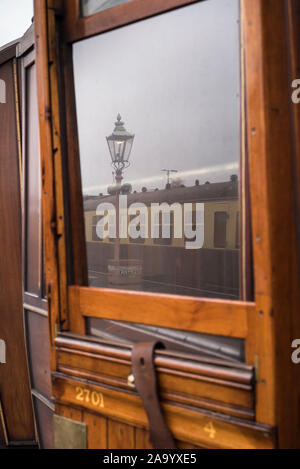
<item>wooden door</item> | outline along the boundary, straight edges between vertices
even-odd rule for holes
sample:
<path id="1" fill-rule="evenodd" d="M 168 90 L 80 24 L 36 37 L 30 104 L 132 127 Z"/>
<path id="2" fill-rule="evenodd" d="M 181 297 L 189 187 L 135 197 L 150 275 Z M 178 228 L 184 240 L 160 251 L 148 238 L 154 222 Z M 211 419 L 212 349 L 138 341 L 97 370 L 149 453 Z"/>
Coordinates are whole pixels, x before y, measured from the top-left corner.
<path id="1" fill-rule="evenodd" d="M 35 427 L 32 406 L 29 383 L 24 336 L 22 296 L 22 261 L 21 240 L 22 236 L 21 223 L 21 174 L 20 119 L 18 79 L 16 55 L 17 41 L 13 44 L 0 50 L 0 184 L 0 212 L 1 218 L 0 245 L 0 338 L 4 341 L 6 350 L 5 363 L 0 363 L 0 385 L 1 421 L 0 425 L 1 445 L 6 446 L 24 446 L 36 445 Z"/>
<path id="2" fill-rule="evenodd" d="M 160 395 L 167 422 L 179 447 L 222 448 L 255 448 L 298 447 L 299 443 L 299 386 L 297 371 L 290 358 L 291 340 L 300 333 L 296 231 L 295 195 L 293 189 L 293 146 L 289 87 L 290 65 L 288 52 L 296 49 L 289 33 L 292 23 L 286 8 L 295 3 L 251 1 L 136 0 L 110 3 L 95 2 L 35 0 L 37 82 L 40 128 L 46 279 L 50 325 L 53 390 L 55 401 L 56 446 L 100 448 L 149 448 L 148 422 L 140 397 L 129 381 L 132 344 L 151 338 L 164 339 L 168 349 L 155 353 L 155 363 L 159 378 Z M 80 422 L 83 438 L 62 438 L 70 420 Z M 152 217 L 152 204 L 172 204 L 174 215 Z M 141 236 L 151 226 L 151 236 Z M 113 162 L 113 179 L 108 163 Z M 187 212 L 179 218 L 184 206 Z"/>

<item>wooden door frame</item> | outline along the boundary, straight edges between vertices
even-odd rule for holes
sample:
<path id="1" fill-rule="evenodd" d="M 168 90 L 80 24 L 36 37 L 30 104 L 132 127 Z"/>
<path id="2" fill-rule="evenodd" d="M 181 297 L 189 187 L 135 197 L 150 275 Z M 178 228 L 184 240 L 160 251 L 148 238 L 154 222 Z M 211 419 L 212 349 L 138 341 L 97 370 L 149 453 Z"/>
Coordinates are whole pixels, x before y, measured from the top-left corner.
<path id="1" fill-rule="evenodd" d="M 22 247 L 23 273 L 23 301 L 25 334 L 27 350 L 27 356 L 30 378 L 31 395 L 35 417 L 35 422 L 38 441 L 40 449 L 50 444 L 53 432 L 51 426 L 51 413 L 54 413 L 54 404 L 51 399 L 52 395 L 50 368 L 50 359 L 49 348 L 50 348 L 47 305 L 44 288 L 43 238 L 42 233 L 42 220 L 41 205 L 37 215 L 38 221 L 38 237 L 28 239 L 28 234 L 29 211 L 31 203 L 29 195 L 29 185 L 37 198 L 39 188 L 32 183 L 30 164 L 32 164 L 32 149 L 28 148 L 29 122 L 33 116 L 30 112 L 30 101 L 27 88 L 31 86 L 31 80 L 36 78 L 33 70 L 31 77 L 29 71 L 31 67 L 35 67 L 34 25 L 32 24 L 19 42 L 17 52 L 20 73 L 21 105 L 22 147 Z M 35 292 L 28 286 L 28 278 L 30 274 L 30 268 L 28 256 L 28 240 L 38 253 L 36 260 L 38 275 Z M 37 133 L 36 145 L 39 150 L 39 137 Z M 39 154 L 35 154 L 38 164 L 40 160 Z M 31 106 L 31 112 L 38 111 Z M 37 166 L 38 175 L 39 171 Z"/>
<path id="2" fill-rule="evenodd" d="M 300 338 L 299 300 L 296 225 L 296 203 L 292 189 L 294 182 L 292 163 L 295 151 L 299 156 L 299 148 L 292 147 L 291 134 L 292 123 L 290 88 L 288 81 L 290 69 L 286 51 L 296 51 L 296 40 L 289 34 L 294 24 L 293 18 L 288 9 L 296 6 L 294 0 L 242 0 L 242 19 L 245 51 L 245 80 L 247 115 L 246 134 L 249 154 L 255 296 L 254 302 L 247 302 L 190 298 L 91 288 L 87 287 L 83 217 L 81 187 L 71 49 L 72 42 L 154 14 L 197 1 L 171 0 L 136 0 L 87 18 L 78 18 L 78 0 L 73 10 L 69 0 L 35 0 L 35 15 L 37 54 L 36 58 L 40 123 L 46 278 L 52 349 L 52 369 L 56 371 L 55 337 L 58 330 L 69 330 L 78 334 L 85 334 L 84 317 L 89 316 L 125 320 L 128 316 L 120 312 L 119 305 L 130 314 L 131 321 L 168 327 L 181 328 L 199 332 L 246 338 L 246 362 L 256 366 L 256 422 L 278 427 L 279 447 L 297 446 L 300 439 L 300 427 L 296 410 L 299 404 L 299 388 L 296 365 L 291 362 L 291 331 Z M 66 33 L 61 44 L 63 18 L 64 13 L 66 20 Z M 76 254 L 71 272 L 68 267 L 72 252 Z M 72 247 L 67 241 L 72 234 Z M 59 53 L 59 46 L 63 48 L 62 58 Z M 76 220 L 76 230 L 71 227 Z M 283 390 L 282 382 L 287 383 Z"/>

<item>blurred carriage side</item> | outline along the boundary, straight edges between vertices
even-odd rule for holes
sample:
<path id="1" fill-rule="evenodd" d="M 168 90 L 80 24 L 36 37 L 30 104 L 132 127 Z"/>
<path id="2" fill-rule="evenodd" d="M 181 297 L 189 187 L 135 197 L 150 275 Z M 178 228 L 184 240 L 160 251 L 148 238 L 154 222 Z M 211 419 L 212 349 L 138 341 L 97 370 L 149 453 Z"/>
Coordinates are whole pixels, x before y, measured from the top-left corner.
<path id="1" fill-rule="evenodd" d="M 133 239 L 129 236 L 120 240 L 120 259 L 139 259 L 142 263 L 142 281 L 136 285 L 123 285 L 122 288 L 126 288 L 147 291 L 195 296 L 201 296 L 234 299 L 239 299 L 239 221 L 238 180 L 236 176 L 232 176 L 230 181 L 215 183 L 196 184 L 190 187 L 167 187 L 161 190 L 134 192 L 128 194 L 127 201 L 128 206 L 137 202 L 145 204 L 148 210 L 149 228 L 151 203 L 181 204 L 192 203 L 195 211 L 195 203 L 204 203 L 204 242 L 201 249 L 186 249 L 185 244 L 187 240 L 183 234 L 182 238 L 174 238 L 174 219 L 171 215 L 170 238 L 141 238 Z M 113 259 L 114 239 L 110 238 L 99 239 L 96 230 L 97 224 L 101 217 L 96 214 L 98 205 L 104 202 L 115 204 L 115 195 L 98 196 L 85 196 L 84 203 L 87 254 L 88 258 L 90 285 L 101 287 L 110 287 L 107 268 L 109 259 Z"/>

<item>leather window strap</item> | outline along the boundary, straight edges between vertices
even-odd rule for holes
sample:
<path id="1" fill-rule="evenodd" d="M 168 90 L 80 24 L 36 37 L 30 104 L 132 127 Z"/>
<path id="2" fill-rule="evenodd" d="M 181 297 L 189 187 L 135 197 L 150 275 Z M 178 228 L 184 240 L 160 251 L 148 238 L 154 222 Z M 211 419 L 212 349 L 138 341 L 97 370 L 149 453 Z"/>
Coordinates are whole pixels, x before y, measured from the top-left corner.
<path id="1" fill-rule="evenodd" d="M 143 403 L 147 416 L 149 424 L 150 439 L 154 449 L 176 449 L 175 441 L 166 423 L 160 403 L 158 393 L 157 378 L 154 366 L 154 349 L 165 348 L 162 342 L 152 341 L 154 342 L 141 342 L 134 345 L 132 352 L 132 370 L 134 378 L 134 383 Z"/>

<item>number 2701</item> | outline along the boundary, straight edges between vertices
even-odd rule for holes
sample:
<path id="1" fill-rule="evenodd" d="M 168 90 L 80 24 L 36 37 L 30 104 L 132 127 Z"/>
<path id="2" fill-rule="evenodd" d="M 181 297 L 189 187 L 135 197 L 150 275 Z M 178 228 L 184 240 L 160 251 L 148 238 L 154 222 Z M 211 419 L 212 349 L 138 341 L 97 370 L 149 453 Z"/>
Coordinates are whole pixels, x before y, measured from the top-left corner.
<path id="1" fill-rule="evenodd" d="M 91 391 L 90 389 L 77 386 L 76 389 L 76 400 L 83 402 L 90 403 L 94 406 L 103 408 L 104 406 L 104 401 L 103 394 L 99 392 L 95 391 Z"/>

